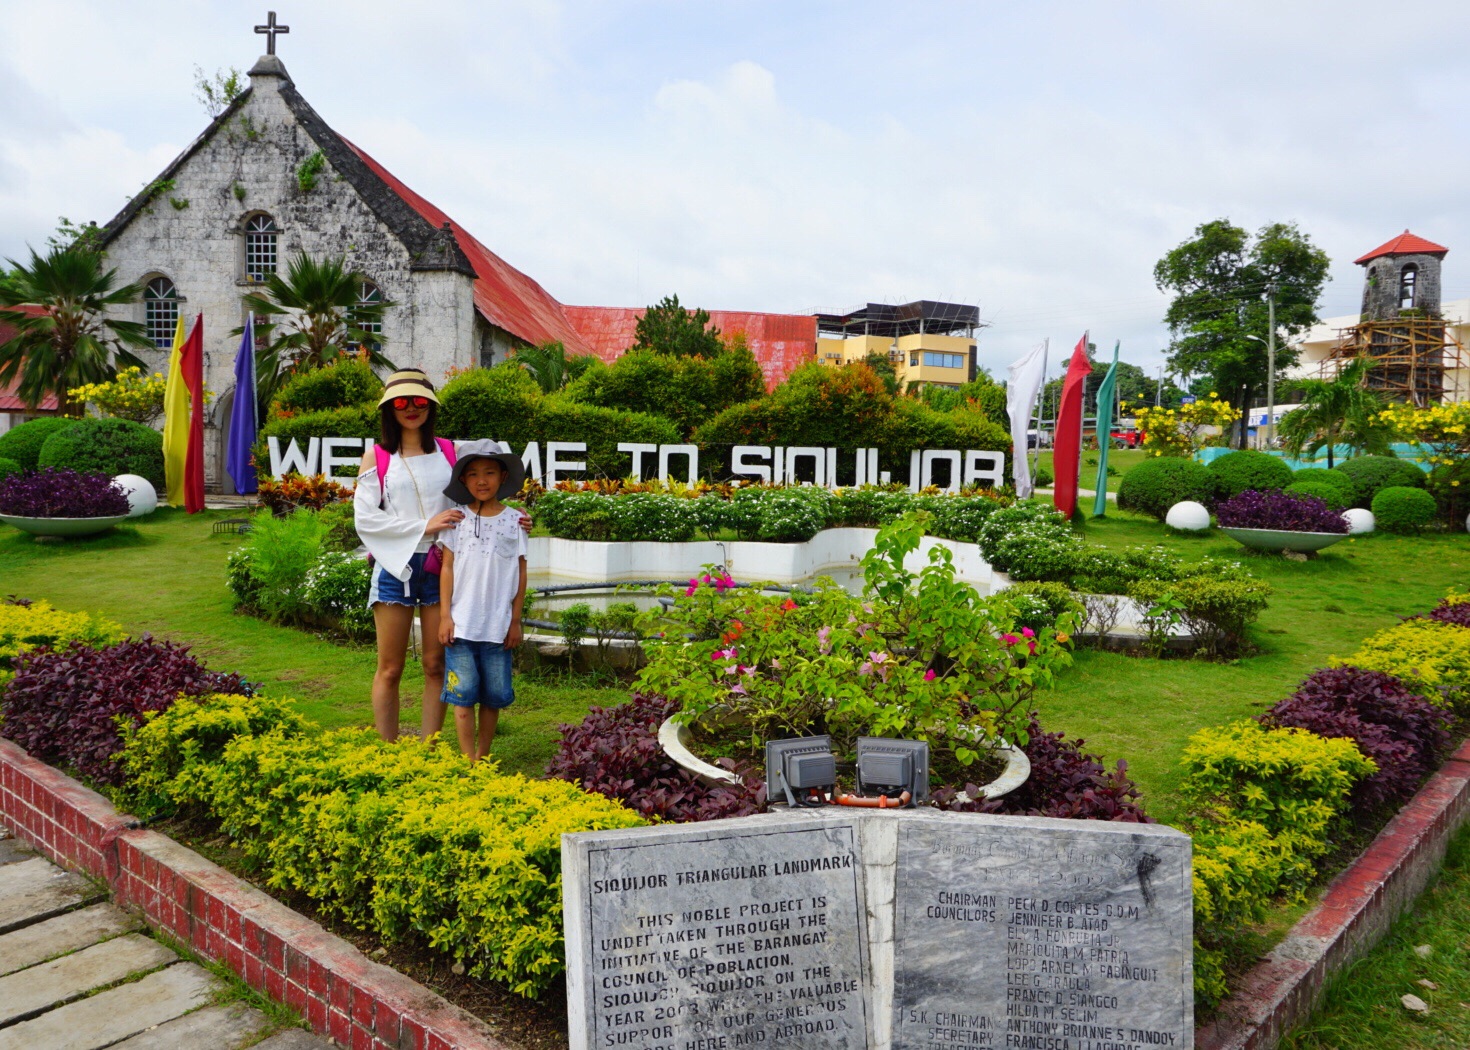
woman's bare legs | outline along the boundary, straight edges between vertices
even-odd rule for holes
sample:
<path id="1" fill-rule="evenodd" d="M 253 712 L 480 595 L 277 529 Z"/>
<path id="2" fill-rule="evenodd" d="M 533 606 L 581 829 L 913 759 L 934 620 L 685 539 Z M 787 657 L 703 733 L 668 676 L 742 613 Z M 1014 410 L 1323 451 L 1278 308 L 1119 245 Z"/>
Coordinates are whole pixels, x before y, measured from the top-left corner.
<path id="1" fill-rule="evenodd" d="M 420 606 L 422 661 L 424 680 L 421 720 L 421 734 L 425 740 L 443 729 L 447 705 L 442 699 L 444 680 L 444 649 L 439 640 L 440 605 L 435 604 Z"/>
<path id="2" fill-rule="evenodd" d="M 392 741 L 398 737 L 400 708 L 400 683 L 404 668 L 412 622 L 413 607 L 378 601 L 373 607 L 376 630 L 377 654 L 377 665 L 372 685 L 371 698 L 375 726 L 383 740 Z M 440 654 L 440 672 L 442 685 L 442 648 Z"/>

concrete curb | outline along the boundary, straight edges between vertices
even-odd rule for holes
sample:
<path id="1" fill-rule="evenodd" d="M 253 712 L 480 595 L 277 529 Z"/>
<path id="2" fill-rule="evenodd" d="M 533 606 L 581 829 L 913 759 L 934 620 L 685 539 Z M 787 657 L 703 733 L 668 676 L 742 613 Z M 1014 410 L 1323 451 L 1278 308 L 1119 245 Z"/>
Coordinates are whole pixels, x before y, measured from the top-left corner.
<path id="1" fill-rule="evenodd" d="M 209 960 L 222 963 L 261 993 L 298 1011 L 318 1034 L 349 1050 L 509 1050 L 486 1024 L 400 973 L 367 959 L 356 948 L 193 851 L 156 832 L 140 828 L 132 817 L 118 812 L 105 798 L 29 755 L 11 741 L 0 739 L 0 818 L 16 836 L 31 843 L 57 863 L 108 883 L 118 904 L 136 909 L 151 923 Z"/>
<path id="2" fill-rule="evenodd" d="M 1196 1030 L 1196 1050 L 1273 1050 L 1291 1027 L 1310 1016 L 1331 977 L 1370 950 L 1401 914 L 1408 910 L 1441 864 L 1449 841 L 1470 816 L 1470 745 L 1468 741 L 1429 779 L 1415 797 L 1399 811 L 1362 854 L 1330 884 L 1316 907 L 1300 920 L 1281 943 L 1251 971 L 1211 1023 Z"/>

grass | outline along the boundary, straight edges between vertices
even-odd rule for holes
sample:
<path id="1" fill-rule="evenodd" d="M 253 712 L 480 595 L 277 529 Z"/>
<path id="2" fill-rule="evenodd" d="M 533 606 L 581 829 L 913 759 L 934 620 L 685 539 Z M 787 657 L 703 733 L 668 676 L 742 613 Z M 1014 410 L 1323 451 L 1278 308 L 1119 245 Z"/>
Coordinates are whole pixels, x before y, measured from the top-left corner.
<path id="1" fill-rule="evenodd" d="M 1108 465 L 1115 473 L 1107 477 L 1107 491 L 1116 492 L 1122 477 L 1127 471 L 1152 455 L 1141 450 L 1127 449 L 1111 449 L 1108 458 Z M 1079 488 L 1095 490 L 1097 478 L 1099 452 L 1095 450 L 1084 450 L 1082 458 L 1082 464 L 1079 476 Z M 1052 450 L 1038 452 L 1037 463 L 1054 476 Z"/>
<path id="2" fill-rule="evenodd" d="M 239 672 L 274 695 L 294 697 L 303 715 L 326 727 L 371 724 L 369 689 L 376 661 L 372 645 L 348 645 L 234 612 L 225 580 L 225 558 L 242 540 L 233 534 L 213 535 L 212 524 L 232 513 L 212 510 L 191 518 L 179 510 L 161 509 L 152 515 L 92 539 L 39 541 L 8 527 L 0 529 L 0 593 L 47 600 L 60 609 L 89 611 L 113 619 L 135 634 L 145 632 L 188 645 L 213 668 Z M 619 701 L 624 693 L 594 687 L 522 678 L 517 683 L 517 702 L 501 722 L 494 750 L 507 771 L 540 775 L 554 750 L 558 722 L 580 720 L 589 705 Z M 402 686 L 404 727 L 417 727 L 422 676 L 417 662 L 409 661 Z"/>
<path id="3" fill-rule="evenodd" d="M 1217 532 L 1207 537 L 1180 536 L 1149 519 L 1112 510 L 1107 518 L 1087 521 L 1086 541 L 1106 546 L 1159 544 L 1188 558 L 1211 556 L 1238 559 L 1274 587 L 1269 605 L 1252 631 L 1259 653 L 1233 663 L 1146 659 L 1109 652 L 1079 651 L 1056 687 L 1039 699 L 1043 725 L 1086 738 L 1090 747 L 1111 760 L 1123 758 L 1143 790 L 1151 814 L 1166 822 L 1178 816 L 1174 803 L 1179 760 L 1188 737 L 1199 728 L 1254 716 L 1286 696 L 1308 673 L 1356 650 L 1364 637 L 1434 605 L 1450 588 L 1470 579 L 1470 536 L 1465 533 L 1415 537 L 1378 534 L 1345 540 L 1307 563 L 1253 554 Z"/>
<path id="4" fill-rule="evenodd" d="M 1284 1050 L 1376 1050 L 1388 1046 L 1400 1050 L 1461 1050 L 1470 1045 L 1470 831 L 1462 830 L 1450 844 L 1444 868 L 1436 884 L 1420 897 L 1412 914 L 1396 923 L 1386 938 L 1369 954 L 1341 973 L 1329 986 L 1321 1008 L 1282 1041 Z M 1431 1007 L 1427 1016 L 1410 1013 L 1399 1001 L 1404 994 L 1416 995 Z M 1421 958 L 1413 948 L 1429 945 L 1428 958 Z M 1428 981 L 1437 987 L 1425 988 L 1419 981 Z"/>

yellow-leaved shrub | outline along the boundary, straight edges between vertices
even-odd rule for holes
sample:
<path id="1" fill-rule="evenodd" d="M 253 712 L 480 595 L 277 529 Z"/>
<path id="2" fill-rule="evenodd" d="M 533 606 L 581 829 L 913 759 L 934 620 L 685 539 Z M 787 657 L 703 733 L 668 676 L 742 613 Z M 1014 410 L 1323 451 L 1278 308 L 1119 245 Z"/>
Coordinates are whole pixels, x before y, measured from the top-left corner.
<path id="1" fill-rule="evenodd" d="M 22 653 L 43 646 L 54 649 L 64 648 L 74 641 L 98 648 L 122 642 L 128 636 L 121 626 L 111 621 L 82 612 L 66 612 L 55 609 L 46 601 L 35 601 L 28 604 L 0 604 L 0 689 L 12 678 L 13 661 Z"/>
<path id="2" fill-rule="evenodd" d="M 1470 713 L 1470 629 L 1437 620 L 1414 618 L 1370 636 L 1358 651 L 1346 659 L 1334 658 L 1334 666 L 1346 665 L 1385 672 L 1399 678 L 1411 689 L 1432 702 Z M 1463 598 L 1451 592 L 1451 605 Z"/>
<path id="3" fill-rule="evenodd" d="M 463 963 L 471 974 L 503 981 L 518 994 L 536 998 L 564 971 L 559 838 L 565 833 L 637 826 L 647 822 L 615 802 L 562 781 L 501 774 L 492 761 L 471 766 L 450 745 L 407 738 L 388 744 L 367 728 L 321 732 L 275 699 L 217 696 L 179 702 L 131 733 L 125 754 L 131 800 L 142 816 L 177 811 L 216 819 L 273 887 L 304 892 L 332 912 L 391 941 L 417 939 Z"/>

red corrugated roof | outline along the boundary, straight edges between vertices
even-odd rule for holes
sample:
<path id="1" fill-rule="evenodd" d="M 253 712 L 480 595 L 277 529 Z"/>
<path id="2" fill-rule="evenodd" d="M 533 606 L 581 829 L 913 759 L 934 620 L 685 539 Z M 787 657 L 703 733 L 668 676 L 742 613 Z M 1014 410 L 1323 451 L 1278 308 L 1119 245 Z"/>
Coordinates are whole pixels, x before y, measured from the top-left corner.
<path id="1" fill-rule="evenodd" d="M 811 315 L 792 315 L 731 311 L 710 311 L 711 323 L 726 337 L 743 331 L 749 347 L 762 369 L 768 389 L 774 388 L 799 366 L 814 359 L 816 342 L 816 318 Z M 644 311 L 640 308 L 566 306 L 565 313 L 590 351 L 608 363 L 622 355 L 635 341 L 636 326 Z"/>
<path id="2" fill-rule="evenodd" d="M 532 344 L 560 341 L 571 355 L 591 352 L 568 319 L 563 306 L 530 277 L 511 266 L 487 248 L 436 207 L 410 189 L 357 146 L 344 138 L 344 142 L 396 193 L 421 216 L 437 228 L 449 221 L 458 244 L 475 269 L 474 299 L 477 311 L 489 322 Z"/>
<path id="3" fill-rule="evenodd" d="M 36 409 L 30 409 L 15 392 L 16 383 L 12 382 L 8 384 L 0 383 L 0 411 L 9 412 L 44 411 L 55 412 L 58 406 L 55 396 L 47 396 Z M 14 337 L 14 328 L 0 321 L 0 345 L 4 344 Z M 36 316 L 44 311 L 39 307 L 19 306 L 10 309 Z"/>
<path id="4" fill-rule="evenodd" d="M 1361 265 L 1381 256 L 1408 254 L 1424 254 L 1444 256 L 1449 249 L 1412 234 L 1407 228 L 1402 234 L 1355 260 L 1355 264 Z"/>

